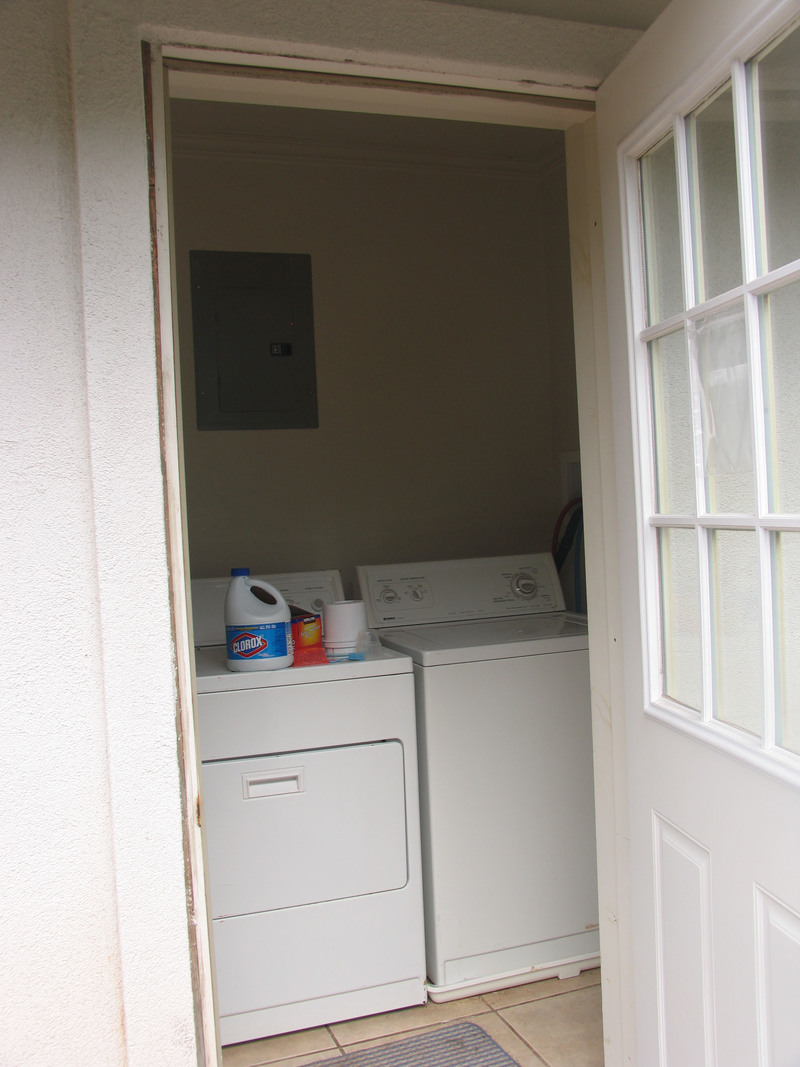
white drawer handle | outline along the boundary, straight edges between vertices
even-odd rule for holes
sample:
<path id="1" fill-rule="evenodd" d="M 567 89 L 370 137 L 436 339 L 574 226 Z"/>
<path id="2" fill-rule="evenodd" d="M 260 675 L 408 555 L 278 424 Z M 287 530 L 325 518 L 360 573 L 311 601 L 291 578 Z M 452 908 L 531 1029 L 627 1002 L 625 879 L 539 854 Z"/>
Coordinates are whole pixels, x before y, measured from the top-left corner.
<path id="1" fill-rule="evenodd" d="M 253 799 L 271 796 L 298 793 L 304 792 L 304 768 L 283 768 L 270 773 L 261 772 L 253 772 L 242 774 L 242 787 L 244 799 Z"/>

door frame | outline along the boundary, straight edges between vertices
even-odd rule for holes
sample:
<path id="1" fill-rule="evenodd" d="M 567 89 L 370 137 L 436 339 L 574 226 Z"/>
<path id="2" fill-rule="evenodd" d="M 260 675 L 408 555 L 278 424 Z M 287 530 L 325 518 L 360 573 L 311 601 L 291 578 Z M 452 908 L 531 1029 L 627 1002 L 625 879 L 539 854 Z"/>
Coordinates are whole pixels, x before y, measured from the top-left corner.
<path id="1" fill-rule="evenodd" d="M 606 1065 L 636 1063 L 628 812 L 628 782 L 624 692 L 622 578 L 619 549 L 617 471 L 606 294 L 605 259 L 596 119 L 566 131 L 568 200 L 584 522 L 587 533 L 585 541 L 594 768 L 604 1045 Z"/>
<path id="2" fill-rule="evenodd" d="M 162 410 L 162 448 L 177 671 L 181 757 L 184 792 L 186 868 L 194 932 L 196 1008 L 207 1067 L 220 1063 L 213 983 L 213 954 L 204 855 L 191 618 L 180 396 L 180 374 L 176 320 L 169 137 L 169 66 L 183 66 L 180 76 L 195 95 L 203 92 L 201 81 L 215 78 L 205 98 L 253 103 L 267 95 L 272 103 L 564 129 L 566 136 L 567 187 L 585 523 L 587 596 L 592 623 L 589 636 L 592 689 L 592 707 L 604 1029 L 607 1062 L 628 1062 L 624 1050 L 634 1048 L 622 1022 L 633 1014 L 623 1009 L 624 977 L 625 886 L 627 869 L 624 738 L 610 717 L 615 657 L 619 658 L 617 605 L 610 603 L 611 592 L 618 587 L 616 543 L 607 539 L 616 510 L 613 457 L 607 432 L 610 397 L 601 393 L 607 374 L 597 375 L 597 364 L 608 356 L 602 328 L 605 299 L 593 90 L 570 90 L 546 96 L 546 87 L 383 68 L 334 63 L 311 58 L 245 54 L 179 44 L 143 43 L 151 148 L 151 220 L 159 350 L 158 371 Z"/>

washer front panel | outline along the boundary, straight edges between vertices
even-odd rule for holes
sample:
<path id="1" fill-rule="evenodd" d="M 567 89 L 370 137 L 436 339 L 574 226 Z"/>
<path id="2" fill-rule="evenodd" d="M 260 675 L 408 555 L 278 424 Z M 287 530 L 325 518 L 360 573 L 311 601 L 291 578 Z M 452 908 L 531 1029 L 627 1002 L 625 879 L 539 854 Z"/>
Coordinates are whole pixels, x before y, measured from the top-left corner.
<path id="1" fill-rule="evenodd" d="M 557 964 L 568 958 L 598 955 L 598 913 L 594 829 L 591 714 L 588 651 L 416 668 L 428 977 L 439 988 L 470 981 L 483 981 Z"/>
<path id="2" fill-rule="evenodd" d="M 394 627 L 412 624 L 451 622 L 461 620 L 489 619 L 563 611 L 565 604 L 553 558 L 549 553 L 516 556 L 357 567 L 361 595 L 366 604 L 369 625 L 374 628 Z"/>

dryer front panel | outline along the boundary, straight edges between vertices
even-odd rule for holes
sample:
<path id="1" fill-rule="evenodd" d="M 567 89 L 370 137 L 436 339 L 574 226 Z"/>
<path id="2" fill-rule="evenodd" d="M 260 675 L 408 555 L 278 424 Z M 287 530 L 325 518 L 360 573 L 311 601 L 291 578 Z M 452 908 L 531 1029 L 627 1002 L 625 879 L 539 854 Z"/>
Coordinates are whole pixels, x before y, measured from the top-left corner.
<path id="1" fill-rule="evenodd" d="M 408 874 L 403 745 L 397 740 L 206 763 L 202 764 L 211 901 L 213 918 L 262 912 L 396 890 L 406 885 Z"/>

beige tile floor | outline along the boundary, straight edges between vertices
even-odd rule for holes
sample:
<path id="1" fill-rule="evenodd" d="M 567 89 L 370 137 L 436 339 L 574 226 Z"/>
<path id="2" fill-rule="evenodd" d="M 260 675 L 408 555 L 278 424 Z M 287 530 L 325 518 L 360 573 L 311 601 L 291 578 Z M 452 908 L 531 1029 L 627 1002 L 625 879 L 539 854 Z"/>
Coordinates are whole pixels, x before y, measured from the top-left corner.
<path id="1" fill-rule="evenodd" d="M 321 1060 L 335 1060 L 348 1052 L 400 1039 L 425 1030 L 433 1030 L 456 1020 L 471 1021 L 480 1026 L 522 1067 L 602 1067 L 604 1061 L 600 998 L 600 970 L 595 969 L 566 980 L 551 979 L 509 989 L 440 1004 L 433 1003 L 303 1031 L 230 1046 L 223 1049 L 223 1067 L 259 1067 L 266 1064 L 278 1067 L 297 1067 Z"/>

